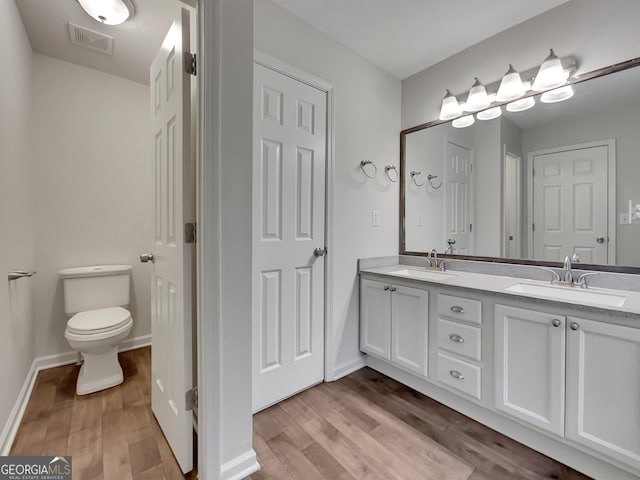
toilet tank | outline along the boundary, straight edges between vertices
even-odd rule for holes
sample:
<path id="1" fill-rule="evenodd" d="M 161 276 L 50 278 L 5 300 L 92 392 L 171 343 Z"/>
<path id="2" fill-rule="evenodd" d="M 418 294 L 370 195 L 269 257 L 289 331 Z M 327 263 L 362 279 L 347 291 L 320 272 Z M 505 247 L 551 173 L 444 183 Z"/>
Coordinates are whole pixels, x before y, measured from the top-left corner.
<path id="1" fill-rule="evenodd" d="M 69 316 L 79 312 L 96 309 L 120 306 L 128 307 L 130 299 L 130 281 L 132 266 L 128 265 L 105 265 L 70 268 L 59 270 L 59 277 L 63 280 L 65 311 Z"/>

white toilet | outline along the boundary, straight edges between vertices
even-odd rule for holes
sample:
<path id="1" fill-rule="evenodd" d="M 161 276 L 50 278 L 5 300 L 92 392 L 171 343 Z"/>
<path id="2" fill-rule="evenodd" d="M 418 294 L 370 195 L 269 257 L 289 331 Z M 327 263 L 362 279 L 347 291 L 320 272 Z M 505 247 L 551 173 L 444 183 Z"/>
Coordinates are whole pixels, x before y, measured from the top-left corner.
<path id="1" fill-rule="evenodd" d="M 133 322 L 131 315 L 127 309 L 130 299 L 130 273 L 133 267 L 129 265 L 105 265 L 63 269 L 58 272 L 64 287 L 65 312 L 69 318 L 65 332 L 65 337 L 72 348 L 80 352 L 84 360 L 77 382 L 76 391 L 78 395 L 85 395 L 121 384 L 124 378 L 117 354 L 120 343 L 129 335 Z"/>

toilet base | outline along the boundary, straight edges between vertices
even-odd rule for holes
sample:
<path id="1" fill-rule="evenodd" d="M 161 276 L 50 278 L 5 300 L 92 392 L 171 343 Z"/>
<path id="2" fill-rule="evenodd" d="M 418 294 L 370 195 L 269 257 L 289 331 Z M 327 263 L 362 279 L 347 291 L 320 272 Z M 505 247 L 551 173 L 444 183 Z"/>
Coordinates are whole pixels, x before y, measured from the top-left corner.
<path id="1" fill-rule="evenodd" d="M 85 395 L 116 386 L 124 382 L 123 372 L 118 360 L 116 347 L 100 353 L 82 353 L 84 361 L 79 373 L 76 388 L 77 395 Z"/>

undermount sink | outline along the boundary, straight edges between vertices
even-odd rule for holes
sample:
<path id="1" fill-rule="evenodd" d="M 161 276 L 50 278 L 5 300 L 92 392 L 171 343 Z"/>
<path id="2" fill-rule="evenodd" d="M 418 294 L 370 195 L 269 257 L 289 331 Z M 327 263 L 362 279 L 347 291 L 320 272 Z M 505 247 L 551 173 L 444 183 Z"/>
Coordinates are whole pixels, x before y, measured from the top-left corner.
<path id="1" fill-rule="evenodd" d="M 402 269 L 389 272 L 389 274 L 393 275 L 426 280 L 434 280 L 438 281 L 443 280 L 449 278 L 455 277 L 456 275 L 439 271 L 406 269 Z"/>
<path id="2" fill-rule="evenodd" d="M 567 287 L 548 285 L 540 285 L 525 283 L 518 283 L 504 289 L 510 292 L 534 295 L 551 299 L 579 302 L 583 302 L 588 304 L 615 307 L 620 307 L 625 303 L 626 297 L 619 295 L 601 292 L 597 292 L 573 287 Z"/>

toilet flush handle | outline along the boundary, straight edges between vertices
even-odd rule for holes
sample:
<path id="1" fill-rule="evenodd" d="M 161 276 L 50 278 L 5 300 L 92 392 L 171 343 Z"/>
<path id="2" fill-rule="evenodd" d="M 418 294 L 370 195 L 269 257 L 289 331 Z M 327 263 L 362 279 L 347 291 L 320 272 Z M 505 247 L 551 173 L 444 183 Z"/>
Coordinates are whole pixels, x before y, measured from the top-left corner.
<path id="1" fill-rule="evenodd" d="M 143 263 L 151 262 L 153 263 L 155 262 L 154 255 L 153 253 L 148 253 L 144 254 L 141 254 L 140 257 L 140 261 Z"/>

